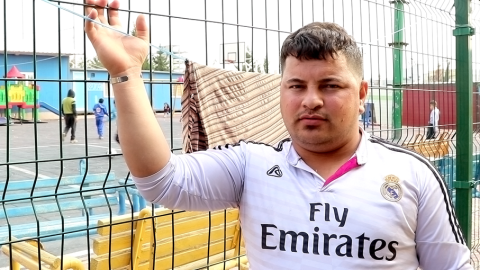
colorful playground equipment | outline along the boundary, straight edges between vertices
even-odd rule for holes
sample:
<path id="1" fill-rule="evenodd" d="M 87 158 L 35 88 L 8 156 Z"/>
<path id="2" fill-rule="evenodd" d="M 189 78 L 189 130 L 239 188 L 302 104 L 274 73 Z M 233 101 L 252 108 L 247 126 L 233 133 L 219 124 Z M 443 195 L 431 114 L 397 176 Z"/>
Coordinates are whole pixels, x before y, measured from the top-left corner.
<path id="1" fill-rule="evenodd" d="M 32 85 L 26 85 L 23 81 L 14 83 L 7 81 L 6 88 L 4 85 L 0 86 L 0 110 L 3 109 L 7 120 L 12 116 L 12 107 L 18 107 L 19 114 L 18 118 L 23 121 L 29 121 L 26 118 L 26 109 L 32 109 L 32 119 L 36 114 L 36 119 L 38 119 L 38 112 L 40 107 L 39 100 L 40 88 L 37 84 L 36 88 Z M 5 78 L 23 78 L 25 77 L 14 65 L 7 74 Z M 7 100 L 7 92 L 8 94 L 8 103 Z"/>

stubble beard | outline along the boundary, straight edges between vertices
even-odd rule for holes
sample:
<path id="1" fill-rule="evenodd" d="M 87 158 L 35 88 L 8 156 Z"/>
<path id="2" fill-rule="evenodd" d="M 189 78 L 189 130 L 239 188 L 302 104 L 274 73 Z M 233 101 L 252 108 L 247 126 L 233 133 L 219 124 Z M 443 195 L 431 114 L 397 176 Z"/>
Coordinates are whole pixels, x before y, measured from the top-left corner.
<path id="1" fill-rule="evenodd" d="M 292 139 L 305 148 L 315 150 L 326 150 L 334 145 L 336 140 L 332 135 L 328 134 L 328 131 L 324 130 L 319 130 L 315 127 L 307 127 L 300 128 L 295 136 L 292 136 Z"/>
<path id="2" fill-rule="evenodd" d="M 304 127 L 297 131 L 296 135 L 292 136 L 292 140 L 303 148 L 315 152 L 325 152 L 323 153 L 334 151 L 342 147 L 342 145 L 349 143 L 347 137 L 348 137 L 350 130 L 348 129 L 340 130 L 333 128 L 329 122 L 326 128 L 319 129 L 315 127 Z"/>

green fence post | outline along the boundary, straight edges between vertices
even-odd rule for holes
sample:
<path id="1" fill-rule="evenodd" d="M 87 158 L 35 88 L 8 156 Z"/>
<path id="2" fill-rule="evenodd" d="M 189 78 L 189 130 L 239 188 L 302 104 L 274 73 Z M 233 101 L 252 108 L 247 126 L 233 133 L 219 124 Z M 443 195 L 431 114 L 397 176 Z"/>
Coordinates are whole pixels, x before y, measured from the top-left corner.
<path id="1" fill-rule="evenodd" d="M 471 187 L 473 163 L 472 152 L 473 143 L 472 116 L 472 58 L 471 37 L 474 33 L 474 29 L 470 25 L 470 0 L 455 0 L 455 20 L 456 28 L 453 30 L 453 34 L 456 38 L 456 119 L 457 123 L 456 138 L 456 178 L 452 186 L 456 189 L 456 210 L 461 228 L 462 228 L 467 245 L 471 248 L 472 212 L 472 196 Z"/>
<path id="2" fill-rule="evenodd" d="M 389 43 L 389 46 L 393 46 L 393 70 L 394 74 L 393 79 L 393 97 L 392 112 L 393 134 L 393 139 L 397 140 L 401 138 L 402 128 L 402 93 L 403 71 L 403 48 L 408 44 L 403 41 L 404 34 L 404 5 L 409 3 L 405 0 L 395 0 L 390 2 L 395 5 L 394 12 L 394 39 L 393 43 Z"/>

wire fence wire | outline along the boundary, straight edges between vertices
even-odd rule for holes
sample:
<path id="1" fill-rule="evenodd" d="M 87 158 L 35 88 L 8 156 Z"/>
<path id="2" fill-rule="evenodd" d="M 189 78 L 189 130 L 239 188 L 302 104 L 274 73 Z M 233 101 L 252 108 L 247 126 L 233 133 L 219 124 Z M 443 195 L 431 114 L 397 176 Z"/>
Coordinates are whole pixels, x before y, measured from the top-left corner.
<path id="1" fill-rule="evenodd" d="M 184 262 L 189 250 L 180 248 L 185 237 L 185 227 L 201 220 L 207 226 L 196 228 L 203 233 L 201 257 L 207 258 L 202 265 L 190 266 L 195 269 L 211 263 L 229 269 L 226 262 L 231 259 L 241 266 L 244 253 L 237 224 L 238 216 L 230 210 L 202 214 L 165 210 L 161 206 L 145 203 L 135 190 L 115 139 L 116 121 L 105 121 L 105 139 L 99 140 L 91 109 L 98 98 L 104 98 L 110 115 L 114 115 L 114 96 L 106 73 L 83 32 L 82 14 L 84 5 L 82 1 L 50 1 L 73 12 L 66 12 L 39 0 L 3 0 L 0 9 L 5 19 L 1 22 L 0 69 L 5 76 L 15 65 L 26 78 L 0 78 L 0 127 L 0 185 L 2 190 L 0 216 L 0 243 L 4 254 L 0 258 L 0 267 L 13 268 L 24 237 L 44 243 L 25 255 L 33 265 L 74 264 L 78 261 L 89 269 L 111 269 L 128 264 L 153 262 L 155 269 L 173 268 Z M 388 0 L 266 0 L 262 1 L 216 0 L 195 1 L 191 0 L 134 1 L 122 0 L 120 14 L 124 33 L 135 33 L 134 20 L 140 14 L 145 14 L 149 27 L 152 46 L 144 67 L 144 79 L 153 109 L 174 153 L 180 154 L 182 129 L 179 114 L 184 58 L 203 64 L 226 69 L 280 74 L 279 52 L 283 41 L 289 33 L 313 21 L 335 22 L 344 27 L 358 42 L 364 56 L 364 78 L 370 85 L 365 114 L 359 118 L 359 124 L 370 133 L 419 152 L 435 164 L 447 183 L 453 200 L 457 198 L 452 185 L 455 178 L 456 154 L 456 77 L 455 38 L 452 33 L 455 28 L 455 9 L 453 0 L 392 1 Z M 479 34 L 472 36 L 473 92 L 472 96 L 474 181 L 480 181 L 479 127 L 480 112 L 480 41 Z M 77 104 L 81 112 L 78 117 L 76 143 L 69 143 L 69 136 L 62 135 L 65 125 L 58 111 L 68 89 L 75 89 Z M 472 189 L 472 264 L 480 270 L 479 184 Z M 157 259 L 146 258 L 140 262 L 133 255 L 142 228 L 153 245 Z M 441 114 L 436 139 L 426 140 L 431 100 L 436 100 Z M 480 30 L 480 2 L 471 0 L 471 26 Z M 27 106 L 17 100 L 31 98 L 34 106 L 41 105 L 39 114 Z M 165 102 L 173 109 L 171 115 L 164 112 Z M 55 258 L 42 252 L 42 247 Z"/>

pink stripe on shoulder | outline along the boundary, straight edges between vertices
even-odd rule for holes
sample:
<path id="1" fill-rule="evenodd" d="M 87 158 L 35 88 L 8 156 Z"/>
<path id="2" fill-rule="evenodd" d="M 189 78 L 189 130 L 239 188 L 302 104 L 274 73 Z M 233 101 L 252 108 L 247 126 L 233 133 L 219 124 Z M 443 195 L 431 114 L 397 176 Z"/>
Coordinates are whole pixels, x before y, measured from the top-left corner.
<path id="1" fill-rule="evenodd" d="M 324 184 L 324 186 L 325 186 L 342 176 L 349 171 L 359 166 L 357 162 L 357 157 L 355 156 L 349 160 L 338 169 L 333 175 L 328 178 Z"/>

